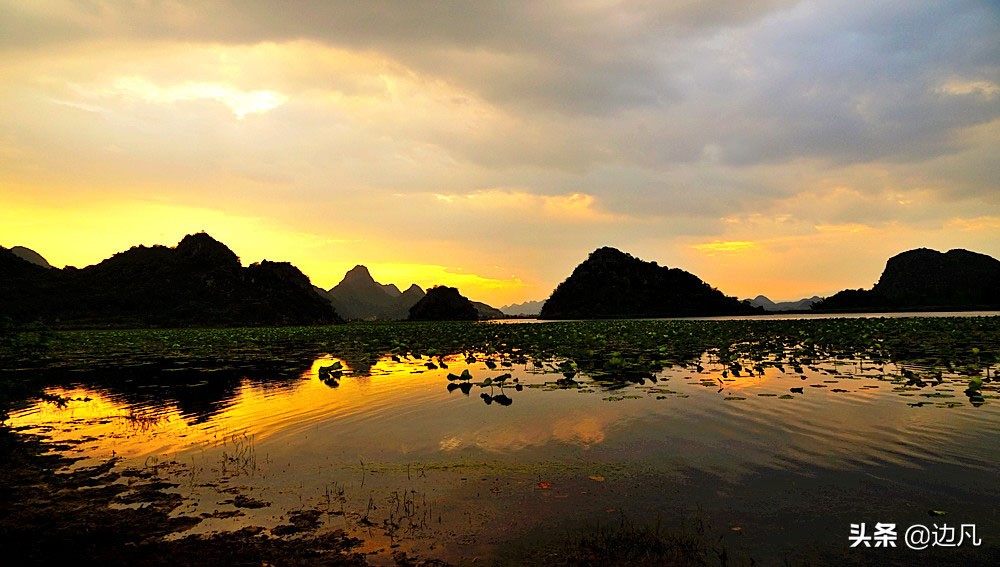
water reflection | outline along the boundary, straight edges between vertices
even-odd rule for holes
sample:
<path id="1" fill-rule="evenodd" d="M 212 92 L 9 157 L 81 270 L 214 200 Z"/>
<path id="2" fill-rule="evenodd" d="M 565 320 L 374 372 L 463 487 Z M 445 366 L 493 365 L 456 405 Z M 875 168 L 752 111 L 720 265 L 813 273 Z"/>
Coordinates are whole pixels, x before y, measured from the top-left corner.
<path id="1" fill-rule="evenodd" d="M 474 386 L 483 389 L 489 388 L 489 392 L 480 392 L 480 397 L 486 405 L 498 404 L 500 406 L 509 406 L 514 402 L 504 391 L 505 386 L 519 392 L 523 390 L 523 384 L 509 372 L 486 378 L 480 382 L 473 382 L 473 377 L 469 369 L 465 369 L 461 374 L 448 373 L 447 378 L 449 382 L 446 387 L 448 393 L 458 390 L 468 397 Z M 488 359 L 483 364 L 490 370 L 497 370 L 497 365 Z M 475 357 L 466 357 L 466 364 L 475 363 Z M 505 361 L 504 367 L 512 367 L 511 363 Z"/>
<path id="2" fill-rule="evenodd" d="M 472 383 L 468 382 L 464 382 L 460 383 L 448 383 L 447 388 L 448 392 L 452 392 L 456 390 L 461 391 L 464 395 L 468 396 L 472 389 Z"/>
<path id="3" fill-rule="evenodd" d="M 756 360 L 716 350 L 656 361 L 620 353 L 597 353 L 576 359 L 499 357 L 467 352 L 421 357 L 387 353 L 379 357 L 324 354 L 259 371 L 226 368 L 134 371 L 127 377 L 86 376 L 87 386 L 53 388 L 48 393 L 66 403 L 41 402 L 10 416 L 10 425 L 45 431 L 56 440 L 77 439 L 76 449 L 96 461 L 115 455 L 140 468 L 152 460 L 180 463 L 192 480 L 183 485 L 192 515 L 222 513 L 205 520 L 203 529 L 234 529 L 247 525 L 277 526 L 290 511 L 318 505 L 332 490 L 339 495 L 343 527 L 371 530 L 375 513 L 365 508 L 376 498 L 418 483 L 442 512 L 441 530 L 464 534 L 481 527 L 466 525 L 471 513 L 504 515 L 512 494 L 504 491 L 492 508 L 460 490 L 467 478 L 506 478 L 534 487 L 540 474 L 590 477 L 599 468 L 601 484 L 574 495 L 574 505 L 595 505 L 615 497 L 615 507 L 642 506 L 668 498 L 663 484 L 628 485 L 629 474 L 612 475 L 616 467 L 681 481 L 696 495 L 725 483 L 742 484 L 769 473 L 813 478 L 856 473 L 894 479 L 918 478 L 935 484 L 962 483 L 967 475 L 995 476 L 996 445 L 990 434 L 1000 419 L 1000 404 L 989 403 L 997 385 L 987 376 L 970 377 L 957 368 L 858 358 L 759 356 Z M 257 509 L 237 506 L 231 490 L 251 490 L 244 502 L 272 502 Z M 865 479 L 890 488 L 900 480 Z M 747 506 L 768 506 L 747 494 Z M 995 490 L 985 500 L 1000 504 Z M 670 505 L 691 505 L 678 496 Z M 225 516 L 234 505 L 242 516 Z M 414 481 L 416 467 L 426 474 Z"/>
<path id="4" fill-rule="evenodd" d="M 317 434 L 338 441 L 334 454 L 374 453 L 385 459 L 400 455 L 397 447 L 406 447 L 405 453 L 430 455 L 439 450 L 475 447 L 487 451 L 515 451 L 557 443 L 590 449 L 607 439 L 607 429 L 636 412 L 645 419 L 663 415 L 670 401 L 670 422 L 700 422 L 705 408 L 711 408 L 712 434 L 735 441 L 751 434 L 789 449 L 783 457 L 812 462 L 832 453 L 842 459 L 848 445 L 857 444 L 859 454 L 880 452 L 884 445 L 902 446 L 914 457 L 911 435 L 892 427 L 872 433 L 869 412 L 936 407 L 955 407 L 966 399 L 980 410 L 996 387 L 980 378 L 973 388 L 965 376 L 943 372 L 919 374 L 905 366 L 866 364 L 862 361 L 811 361 L 807 364 L 760 364 L 752 370 L 721 362 L 715 353 L 702 353 L 698 360 L 663 368 L 650 376 L 624 373 L 587 376 L 588 362 L 548 363 L 548 373 L 526 363 L 523 367 L 489 364 L 490 358 L 464 353 L 438 357 L 430 367 L 427 359 L 388 357 L 362 365 L 362 375 L 351 360 L 324 355 L 285 371 L 253 375 L 231 370 L 158 372 L 116 381 L 91 389 L 53 390 L 53 395 L 71 400 L 64 409 L 43 403 L 12 417 L 13 424 L 73 422 L 68 431 L 79 432 L 85 423 L 99 428 L 92 438 L 114 437 L 118 453 L 147 456 L 163 450 L 182 452 L 219 443 L 220 432 L 245 431 L 261 443 L 279 440 L 290 448 L 315 447 L 317 441 L 304 438 Z M 481 408 L 502 408 L 505 412 L 522 409 L 502 419 L 487 419 L 465 401 L 475 389 Z M 692 439 L 673 431 L 685 444 L 706 435 L 700 427 Z M 124 432 L 109 433 L 110 424 L 125 425 Z M 732 430 L 716 429 L 731 420 Z M 808 439 L 803 446 L 788 439 Z M 471 430 L 463 424 L 483 422 Z M 588 408 L 577 416 L 573 408 Z M 135 439 L 131 446 L 120 439 Z M 458 390 L 463 396 L 446 396 Z M 905 404 L 890 403 L 895 397 Z"/>
<path id="5" fill-rule="evenodd" d="M 245 385 L 252 384 L 269 394 L 281 394 L 294 386 L 306 372 L 307 362 L 292 368 L 253 370 L 226 368 L 160 368 L 148 365 L 131 368 L 126 372 L 109 372 L 101 370 L 89 372 L 74 372 L 71 385 L 86 385 L 86 392 L 94 391 L 125 406 L 132 412 L 154 411 L 160 414 L 174 410 L 178 416 L 191 426 L 207 423 L 232 407 Z"/>

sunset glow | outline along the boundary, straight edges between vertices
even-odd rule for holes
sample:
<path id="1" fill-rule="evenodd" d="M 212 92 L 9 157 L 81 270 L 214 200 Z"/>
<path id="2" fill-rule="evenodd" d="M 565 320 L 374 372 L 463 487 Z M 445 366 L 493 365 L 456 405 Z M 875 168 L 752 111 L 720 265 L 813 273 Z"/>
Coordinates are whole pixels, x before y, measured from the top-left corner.
<path id="1" fill-rule="evenodd" d="M 594 249 L 610 245 L 645 260 L 690 271 L 729 295 L 789 300 L 873 285 L 889 257 L 910 248 L 967 249 L 1000 257 L 1000 14 L 992 3 L 909 2 L 874 8 L 865 3 L 818 0 L 767 3 L 587 4 L 556 2 L 499 9 L 473 4 L 451 14 L 416 2 L 381 10 L 363 2 L 305 2 L 287 9 L 259 2 L 81 3 L 0 1 L 0 246 L 28 246 L 57 266 L 87 266 L 137 244 L 174 246 L 184 235 L 204 230 L 233 249 L 245 264 L 265 259 L 293 262 L 319 287 L 330 288 L 355 264 L 365 264 L 381 283 L 457 286 L 466 297 L 496 305 L 543 299 Z"/>

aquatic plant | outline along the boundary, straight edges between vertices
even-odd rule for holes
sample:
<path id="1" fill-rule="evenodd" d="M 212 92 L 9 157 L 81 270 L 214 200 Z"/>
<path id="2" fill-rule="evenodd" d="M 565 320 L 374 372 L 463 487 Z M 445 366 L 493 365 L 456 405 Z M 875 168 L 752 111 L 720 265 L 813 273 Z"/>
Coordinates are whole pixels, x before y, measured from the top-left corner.
<path id="1" fill-rule="evenodd" d="M 173 385 L 141 395 L 188 396 L 185 383 L 200 383 L 201 405 L 211 405 L 207 397 L 232 395 L 242 377 L 255 375 L 266 381 L 299 379 L 317 358 L 331 357 L 348 362 L 352 375 L 366 375 L 379 360 L 416 361 L 424 370 L 428 360 L 444 369 L 453 358 L 491 371 L 486 361 L 527 374 L 557 374 L 550 386 L 578 389 L 592 384 L 604 390 L 650 386 L 666 368 L 680 368 L 703 374 L 719 388 L 718 380 L 775 372 L 804 380 L 807 373 L 819 372 L 819 363 L 853 360 L 859 369 L 882 373 L 893 363 L 911 374 L 900 373 L 899 380 L 918 385 L 945 385 L 957 375 L 983 379 L 983 388 L 969 400 L 986 403 L 992 398 L 1000 345 L 1000 317 L 944 317 L 787 320 L 726 320 L 692 321 L 670 320 L 556 322 L 537 324 L 506 324 L 467 322 L 429 322 L 361 323 L 323 327 L 61 331 L 49 334 L 43 356 L 19 357 L 9 341 L 0 344 L 0 357 L 18 360 L 0 369 L 0 394 L 28 384 L 44 384 L 72 372 L 85 381 L 130 388 L 169 376 Z M 346 371 L 334 363 L 316 371 L 328 386 L 336 387 Z M 468 394 L 474 386 L 470 369 L 448 375 L 450 380 L 461 384 L 456 388 Z M 205 383 L 205 370 L 212 370 L 212 379 Z"/>

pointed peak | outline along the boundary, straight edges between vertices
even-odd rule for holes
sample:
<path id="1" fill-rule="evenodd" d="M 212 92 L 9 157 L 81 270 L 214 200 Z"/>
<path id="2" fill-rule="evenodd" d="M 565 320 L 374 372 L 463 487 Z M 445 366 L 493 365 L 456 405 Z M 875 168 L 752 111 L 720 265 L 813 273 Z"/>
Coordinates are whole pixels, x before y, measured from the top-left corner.
<path id="1" fill-rule="evenodd" d="M 402 293 L 406 295 L 418 294 L 422 295 L 426 292 L 415 283 L 413 283 Z"/>
<path id="2" fill-rule="evenodd" d="M 341 283 L 348 282 L 368 282 L 375 283 L 367 267 L 363 265 L 357 265 L 346 273 Z"/>

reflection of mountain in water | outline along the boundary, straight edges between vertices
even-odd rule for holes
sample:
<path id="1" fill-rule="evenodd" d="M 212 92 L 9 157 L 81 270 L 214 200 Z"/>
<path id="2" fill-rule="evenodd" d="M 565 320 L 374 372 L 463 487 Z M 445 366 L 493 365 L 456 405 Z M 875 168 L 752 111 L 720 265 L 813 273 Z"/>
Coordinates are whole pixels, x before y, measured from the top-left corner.
<path id="1" fill-rule="evenodd" d="M 127 333 L 66 333 L 59 356 L 37 357 L 0 370 L 0 380 L 28 375 L 44 385 L 87 384 L 123 396 L 131 405 L 170 404 L 194 422 L 204 422 L 226 410 L 249 383 L 265 388 L 288 387 L 319 378 L 317 365 L 341 361 L 347 367 L 339 381 L 342 386 L 376 375 L 377 380 L 426 372 L 438 393 L 471 394 L 496 406 L 523 395 L 515 388 L 576 389 L 602 392 L 674 388 L 660 376 L 704 380 L 712 387 L 728 386 L 727 379 L 757 379 L 764 370 L 770 376 L 789 377 L 808 394 L 812 384 L 797 382 L 814 364 L 842 361 L 878 370 L 880 380 L 900 381 L 919 395 L 938 385 L 950 387 L 959 400 L 978 375 L 982 380 L 977 397 L 989 399 L 995 386 L 997 318 L 973 318 L 777 320 L 773 321 L 617 321 L 499 325 L 463 324 L 433 325 L 389 324 L 290 329 L 183 331 L 139 331 Z M 893 363 L 917 376 L 912 383 Z"/>
<path id="2" fill-rule="evenodd" d="M 148 364 L 115 372 L 104 370 L 87 373 L 74 373 L 74 382 L 83 381 L 100 389 L 113 398 L 135 408 L 164 407 L 174 406 L 189 425 L 206 423 L 233 405 L 244 386 L 249 383 L 265 389 L 272 389 L 276 392 L 289 388 L 302 379 L 302 374 L 309 369 L 307 363 L 297 369 L 290 369 L 286 366 L 251 370 L 227 367 L 209 368 L 204 367 L 196 368 L 160 367 Z"/>

